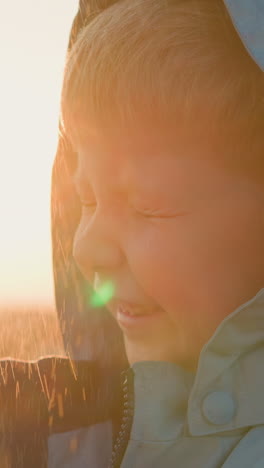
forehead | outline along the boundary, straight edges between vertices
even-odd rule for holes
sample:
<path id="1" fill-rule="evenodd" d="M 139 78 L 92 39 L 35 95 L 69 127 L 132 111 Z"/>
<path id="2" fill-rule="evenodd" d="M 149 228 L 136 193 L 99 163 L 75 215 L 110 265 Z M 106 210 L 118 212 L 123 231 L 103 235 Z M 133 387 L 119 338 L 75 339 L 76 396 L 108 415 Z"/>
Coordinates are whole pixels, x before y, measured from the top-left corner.
<path id="1" fill-rule="evenodd" d="M 79 161 L 76 182 L 78 186 L 85 189 L 86 184 L 96 190 L 126 192 L 139 189 L 141 193 L 146 195 L 155 193 L 165 197 L 177 193 L 201 196 L 203 192 L 214 191 L 218 185 L 223 183 L 223 174 L 212 161 L 212 153 L 209 148 L 175 132 L 165 133 L 151 131 L 147 132 L 125 132 L 119 135 L 112 132 L 96 132 L 90 134 L 85 143 L 80 146 L 78 154 Z"/>
<path id="2" fill-rule="evenodd" d="M 116 171 L 126 167 L 130 170 L 149 170 L 154 167 L 162 166 L 170 162 L 170 159 L 190 155 L 197 158 L 203 158 L 207 152 L 202 145 L 197 143 L 194 133 L 191 137 L 182 128 L 172 127 L 173 128 L 150 125 L 142 125 L 137 128 L 109 128 L 99 129 L 90 127 L 78 147 L 78 162 L 82 169 L 93 170 L 103 170 Z"/>
<path id="3" fill-rule="evenodd" d="M 127 131 L 119 134 L 111 132 L 95 133 L 79 150 L 79 165 L 78 170 L 80 178 L 86 179 L 88 183 L 94 190 L 120 192 L 125 193 L 139 190 L 142 195 L 155 194 L 162 194 L 166 185 L 166 193 L 170 193 L 176 186 L 184 191 L 191 182 L 186 180 L 186 172 L 191 172 L 191 168 L 187 169 L 187 163 L 186 156 L 180 148 L 181 144 L 176 140 L 174 133 L 153 131 L 154 129 L 143 131 Z M 81 186 L 86 185 L 83 179 Z"/>
<path id="4" fill-rule="evenodd" d="M 168 140 L 163 133 L 159 134 L 153 131 L 138 131 L 111 129 L 98 130 L 94 129 L 88 133 L 81 143 L 78 148 L 78 172 L 84 172 L 91 177 L 100 177 L 105 174 L 110 179 L 112 175 L 116 178 L 125 177 L 129 174 L 130 178 L 134 174 L 138 176 L 141 172 L 150 171 L 150 161 L 153 168 L 161 164 L 160 158 L 166 154 L 172 153 Z"/>

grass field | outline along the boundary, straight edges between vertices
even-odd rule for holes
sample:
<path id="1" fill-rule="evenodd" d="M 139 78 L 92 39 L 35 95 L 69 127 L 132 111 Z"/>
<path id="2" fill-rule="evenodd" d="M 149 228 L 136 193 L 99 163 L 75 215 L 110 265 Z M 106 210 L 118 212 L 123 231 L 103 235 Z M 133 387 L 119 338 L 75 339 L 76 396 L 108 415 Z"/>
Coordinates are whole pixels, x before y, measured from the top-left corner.
<path id="1" fill-rule="evenodd" d="M 8 309 L 0 308 L 0 358 L 10 357 L 25 360 L 33 360 L 45 355 L 51 354 L 64 355 L 65 353 L 63 346 L 61 334 L 56 314 L 52 309 L 37 309 L 28 310 L 16 308 Z"/>
<path id="2" fill-rule="evenodd" d="M 0 359 L 11 357 L 24 360 L 35 360 L 42 356 L 52 354 L 61 355 L 65 355 L 60 330 L 55 312 L 51 309 L 37 309 L 27 310 L 20 308 L 6 308 L 0 307 Z M 12 468 L 10 454 L 6 448 L 1 433 L 0 448 L 0 468 Z"/>

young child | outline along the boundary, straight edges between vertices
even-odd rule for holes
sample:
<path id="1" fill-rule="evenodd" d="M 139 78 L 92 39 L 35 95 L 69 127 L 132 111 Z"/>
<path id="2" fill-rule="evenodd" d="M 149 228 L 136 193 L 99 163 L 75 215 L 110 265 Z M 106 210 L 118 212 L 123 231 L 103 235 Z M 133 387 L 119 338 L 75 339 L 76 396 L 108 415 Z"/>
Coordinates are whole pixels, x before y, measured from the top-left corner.
<path id="1" fill-rule="evenodd" d="M 127 358 L 133 371 L 135 399 L 132 426 L 125 420 L 112 459 L 123 467 L 174 467 L 177 463 L 187 467 L 252 466 L 252 459 L 264 467 L 264 451 L 258 452 L 264 432 L 262 360 L 263 356 L 264 260 L 263 110 L 263 74 L 249 56 L 235 30 L 222 1 L 192 0 L 186 2 L 126 0 L 116 3 L 91 20 L 81 32 L 68 57 L 62 95 L 62 120 L 64 133 L 70 140 L 76 154 L 74 176 L 75 187 L 82 209 L 73 247 L 75 261 L 86 280 L 99 290 L 106 282 L 113 285 L 113 296 L 106 306 L 122 330 Z"/>
<path id="2" fill-rule="evenodd" d="M 99 290 L 107 281 L 113 284 L 113 297 L 106 305 L 122 330 L 127 358 L 134 374 L 135 407 L 130 435 L 122 433 L 119 440 L 128 442 L 121 466 L 139 468 L 182 465 L 188 467 L 251 466 L 253 457 L 261 458 L 264 467 L 264 453 L 256 455 L 257 448 L 264 434 L 262 402 L 263 377 L 262 362 L 264 356 L 262 319 L 264 312 L 264 234 L 263 95 L 264 85 L 263 74 L 247 53 L 232 24 L 223 2 L 219 0 L 161 1 L 124 0 L 103 11 L 82 30 L 67 60 L 62 97 L 62 120 L 66 136 L 70 139 L 76 154 L 74 181 L 82 209 L 73 247 L 74 258 L 85 278 Z"/>
<path id="3" fill-rule="evenodd" d="M 47 358 L 34 364 L 30 391 L 40 392 L 43 402 L 32 427 L 41 448 L 48 442 L 45 461 L 50 466 L 79 466 L 135 468 L 185 467 L 230 468 L 264 467 L 263 361 L 264 357 L 264 218 L 263 115 L 263 74 L 246 50 L 233 25 L 222 0 L 122 0 L 87 16 L 86 24 L 72 43 L 66 64 L 62 95 L 61 118 L 61 144 L 53 175 L 53 234 L 55 283 L 58 312 L 66 324 L 73 312 L 76 318 L 64 329 L 69 353 L 75 359 Z M 123 379 L 123 402 L 119 384 L 120 371 Z M 83 427 L 83 445 L 78 432 Z M 30 446 L 23 438 L 22 448 Z M 78 331 L 78 321 L 85 325 Z"/>

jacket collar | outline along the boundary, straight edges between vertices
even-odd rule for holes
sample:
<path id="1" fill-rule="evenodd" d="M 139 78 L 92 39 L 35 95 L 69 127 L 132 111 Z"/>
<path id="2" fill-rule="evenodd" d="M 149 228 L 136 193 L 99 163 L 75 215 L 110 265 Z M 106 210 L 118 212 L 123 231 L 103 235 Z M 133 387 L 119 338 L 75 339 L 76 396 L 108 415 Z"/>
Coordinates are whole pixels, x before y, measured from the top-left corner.
<path id="1" fill-rule="evenodd" d="M 222 321 L 210 339 L 203 347 L 200 356 L 196 374 L 191 373 L 174 363 L 154 361 L 135 362 L 132 366 L 134 372 L 135 406 L 134 420 L 132 428 L 132 438 L 150 440 L 168 440 L 170 433 L 174 435 L 183 431 L 186 436 L 203 436 L 232 431 L 232 435 L 245 431 L 248 427 L 264 424 L 264 407 L 263 403 L 264 387 L 264 287 L 250 300 L 239 307 Z"/>
<path id="2" fill-rule="evenodd" d="M 264 356 L 264 287 L 253 298 L 243 304 L 221 322 L 212 336 L 202 349 L 194 382 L 189 398 L 187 417 L 188 421 L 188 430 L 193 435 L 203 435 L 226 431 L 264 424 L 264 407 L 263 403 L 264 387 L 264 374 L 263 370 Z"/>

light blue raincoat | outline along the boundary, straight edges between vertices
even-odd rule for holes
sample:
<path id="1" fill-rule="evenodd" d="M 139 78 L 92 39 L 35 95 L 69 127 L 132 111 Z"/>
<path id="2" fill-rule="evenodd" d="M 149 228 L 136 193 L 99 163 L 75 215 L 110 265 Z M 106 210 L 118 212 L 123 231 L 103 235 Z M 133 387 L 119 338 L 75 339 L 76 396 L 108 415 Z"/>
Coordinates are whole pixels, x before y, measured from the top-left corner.
<path id="1" fill-rule="evenodd" d="M 255 297 L 241 306 L 223 320 L 209 341 L 204 346 L 201 352 L 197 371 L 195 375 L 183 369 L 176 364 L 167 362 L 138 362 L 132 365 L 134 373 L 135 403 L 134 417 L 129 442 L 120 468 L 174 468 L 178 467 L 191 468 L 264 468 L 264 310 L 264 287 Z"/>

